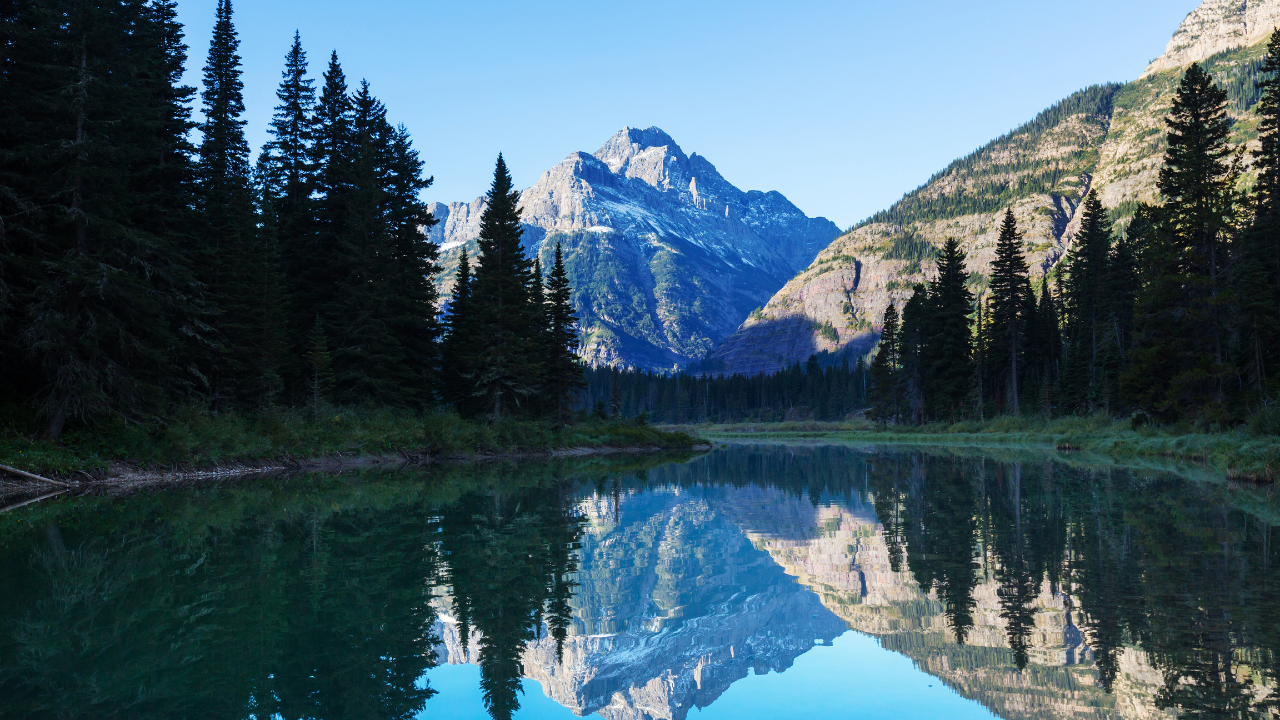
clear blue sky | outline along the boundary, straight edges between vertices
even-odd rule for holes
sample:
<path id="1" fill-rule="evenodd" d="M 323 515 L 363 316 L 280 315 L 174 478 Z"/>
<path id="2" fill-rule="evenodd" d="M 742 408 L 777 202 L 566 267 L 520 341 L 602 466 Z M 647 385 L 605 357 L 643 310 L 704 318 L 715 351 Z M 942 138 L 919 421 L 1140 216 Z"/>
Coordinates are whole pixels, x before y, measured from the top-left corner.
<path id="1" fill-rule="evenodd" d="M 353 85 L 364 77 L 388 106 L 391 120 L 407 125 L 435 182 L 425 199 L 469 201 L 486 191 L 497 152 L 504 152 L 519 188 L 531 185 L 543 171 L 575 150 L 593 151 L 622 126 L 661 126 L 689 153 L 705 155 L 730 182 L 744 189 L 779 190 L 810 215 L 826 215 L 843 228 L 888 205 L 951 161 L 1032 117 L 1057 100 L 1093 83 L 1136 78 L 1200 0 L 1081 0 L 1068 4 L 1018 0 L 817 1 L 696 0 L 629 2 L 594 0 L 411 2 L 407 0 L 241 0 L 235 8 L 244 61 L 248 135 L 255 152 L 264 141 L 285 52 L 298 28 L 317 79 L 335 48 Z M 191 55 L 188 83 L 199 84 L 217 0 L 178 0 Z"/>

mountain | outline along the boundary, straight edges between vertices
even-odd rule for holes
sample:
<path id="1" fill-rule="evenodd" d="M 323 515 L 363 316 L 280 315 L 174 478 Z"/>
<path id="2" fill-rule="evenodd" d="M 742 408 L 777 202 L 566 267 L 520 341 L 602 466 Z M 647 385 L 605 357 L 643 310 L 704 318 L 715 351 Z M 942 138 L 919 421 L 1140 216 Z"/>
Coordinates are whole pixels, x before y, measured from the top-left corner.
<path id="1" fill-rule="evenodd" d="M 617 498 L 599 495 L 585 499 L 579 509 L 590 522 L 579 552 L 578 586 L 570 603 L 575 617 L 561 657 L 550 635 L 529 643 L 522 657 L 522 674 L 539 682 L 546 694 L 581 717 L 595 712 L 607 720 L 684 720 L 693 708 L 708 707 L 733 683 L 753 673 L 782 672 L 818 641 L 828 644 L 846 630 L 845 624 L 804 587 L 792 581 L 767 553 L 755 547 L 720 509 L 742 493 L 734 490 L 685 491 L 669 488 Z M 447 614 L 452 602 L 444 595 L 434 601 L 439 614 L 433 630 L 441 641 L 437 655 L 451 664 L 479 663 L 482 641 L 474 634 L 464 650 L 456 620 Z M 807 502 L 787 509 L 802 518 L 812 517 L 812 505 Z"/>
<path id="2" fill-rule="evenodd" d="M 549 264 L 556 243 L 562 244 L 583 332 L 583 357 L 592 365 L 616 365 L 659 370 L 673 369 L 703 357 L 839 234 L 838 226 L 824 218 L 809 218 L 778 192 L 742 191 L 723 178 L 710 161 L 695 153 L 688 156 L 663 130 L 653 127 L 643 130 L 624 127 L 593 154 L 578 151 L 545 172 L 533 186 L 523 191 L 520 200 L 526 249 Z M 431 229 L 431 238 L 442 245 L 445 270 L 438 282 L 448 291 L 463 247 L 474 259 L 484 198 L 469 203 L 431 204 L 430 209 L 440 223 Z"/>
<path id="3" fill-rule="evenodd" d="M 595 713 L 608 720 L 686 720 L 692 709 L 710 706 L 738 679 L 786 670 L 818 641 L 826 645 L 849 629 L 877 638 L 882 646 L 911 658 L 919 667 L 1007 720 L 1172 718 L 1172 713 L 1156 709 L 1155 697 L 1164 680 L 1146 653 L 1126 647 L 1113 694 L 1098 686 L 1092 653 L 1075 621 L 1079 600 L 1045 582 L 1033 602 L 1036 616 L 1028 669 L 1018 671 L 1009 648 L 997 582 L 985 571 L 974 589 L 974 625 L 965 644 L 957 644 L 936 591 L 923 591 L 909 566 L 892 569 L 884 528 L 871 504 L 851 497 L 846 505 L 819 503 L 807 496 L 751 486 L 670 489 L 585 498 L 580 508 L 591 524 L 582 541 L 573 607 L 574 620 L 561 657 L 550 634 L 526 644 L 521 674 L 540 683 L 545 694 L 580 717 Z M 478 664 L 483 640 L 473 632 L 464 650 L 448 595 L 435 598 L 438 619 L 431 634 L 440 639 L 436 652 L 444 662 Z"/>
<path id="4" fill-rule="evenodd" d="M 1024 234 L 1033 277 L 1050 271 L 1070 247 L 1078 223 L 1077 210 L 1087 192 L 1093 188 L 1123 227 L 1139 202 L 1157 202 L 1156 178 L 1165 148 L 1164 121 L 1185 66 L 1198 60 L 1228 92 L 1236 144 L 1256 144 L 1258 81 L 1266 40 L 1280 19 L 1280 0 L 1244 3 L 1239 0 L 1207 0 L 1187 17 L 1161 56 L 1134 83 L 1094 86 L 1071 95 L 1024 125 L 956 161 L 895 203 L 837 238 L 709 355 L 703 369 L 727 372 L 769 372 L 819 352 L 867 353 L 875 346 L 880 319 L 890 301 L 901 307 L 912 292 L 912 285 L 932 278 L 937 250 L 950 236 L 959 239 L 968 257 L 971 289 L 984 292 L 1002 216 L 1011 207 Z"/>

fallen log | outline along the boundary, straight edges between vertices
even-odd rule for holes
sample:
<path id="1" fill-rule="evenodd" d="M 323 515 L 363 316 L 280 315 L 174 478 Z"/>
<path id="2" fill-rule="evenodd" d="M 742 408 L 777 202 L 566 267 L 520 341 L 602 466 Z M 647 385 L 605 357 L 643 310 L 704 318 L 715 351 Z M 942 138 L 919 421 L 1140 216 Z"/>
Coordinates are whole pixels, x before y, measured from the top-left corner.
<path id="1" fill-rule="evenodd" d="M 0 464 L 0 469 L 21 476 L 66 488 L 71 488 L 69 484 L 63 482 L 50 479 L 9 466 Z"/>

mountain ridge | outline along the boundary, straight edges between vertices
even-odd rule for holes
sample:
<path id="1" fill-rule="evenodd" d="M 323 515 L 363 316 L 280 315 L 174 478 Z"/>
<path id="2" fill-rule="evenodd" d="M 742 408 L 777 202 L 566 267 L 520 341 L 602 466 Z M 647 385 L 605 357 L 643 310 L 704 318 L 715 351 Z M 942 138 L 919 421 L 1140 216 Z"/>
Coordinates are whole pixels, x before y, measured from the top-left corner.
<path id="1" fill-rule="evenodd" d="M 556 242 L 562 244 L 583 332 L 582 356 L 591 365 L 617 365 L 654 370 L 672 370 L 704 356 L 840 233 L 837 226 L 824 218 L 809 218 L 779 192 L 743 191 L 726 181 L 710 161 L 696 153 L 686 154 L 668 134 L 656 127 L 641 129 L 627 127 L 610 137 L 596 153 L 574 152 L 542 174 L 534 184 L 520 193 L 525 249 L 548 265 Z M 444 270 L 437 281 L 447 293 L 463 247 L 475 258 L 484 198 L 465 203 L 433 203 L 428 207 L 440 222 L 430 230 L 430 238 L 441 245 Z"/>
<path id="2" fill-rule="evenodd" d="M 1058 102 L 1029 122 L 953 162 L 884 211 L 876 213 L 837 238 L 713 351 L 699 367 L 704 372 L 753 374 L 774 371 L 818 353 L 868 354 L 875 346 L 882 314 L 889 303 L 902 307 L 916 283 L 928 281 L 934 272 L 933 258 L 946 238 L 957 237 L 968 256 L 971 290 L 980 296 L 985 290 L 1000 219 L 1006 207 L 1012 209 L 1024 236 L 1034 279 L 1050 271 L 1070 248 L 1079 220 L 1076 212 L 1086 193 L 1095 189 L 1122 229 L 1139 202 L 1158 203 L 1156 181 L 1165 146 L 1164 122 L 1184 66 L 1197 61 L 1228 91 L 1233 145 L 1256 146 L 1258 83 L 1265 35 L 1247 33 L 1243 23 L 1280 17 L 1280 0 L 1244 5 L 1207 0 L 1180 25 L 1167 50 L 1144 75 L 1131 83 L 1092 86 Z"/>

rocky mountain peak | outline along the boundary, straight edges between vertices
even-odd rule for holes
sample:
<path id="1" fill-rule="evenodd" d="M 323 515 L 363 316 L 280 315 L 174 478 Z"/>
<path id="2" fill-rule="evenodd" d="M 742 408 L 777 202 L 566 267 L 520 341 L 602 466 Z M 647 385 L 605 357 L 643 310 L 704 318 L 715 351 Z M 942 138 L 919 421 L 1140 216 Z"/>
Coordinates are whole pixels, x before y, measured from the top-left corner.
<path id="1" fill-rule="evenodd" d="M 585 339 L 583 357 L 592 364 L 618 364 L 666 371 L 701 358 L 839 234 L 839 229 L 825 218 L 810 218 L 777 192 L 742 191 L 727 181 L 706 158 L 687 154 L 662 129 L 624 127 L 593 154 L 575 152 L 543 173 L 535 184 L 520 194 L 524 247 L 547 263 L 556 244 L 562 246 Z M 429 234 L 443 249 L 442 289 L 446 291 L 464 246 L 474 259 L 484 198 L 469 203 L 432 204 L 431 211 L 440 222 Z"/>
<path id="2" fill-rule="evenodd" d="M 605 164 L 614 173 L 621 176 L 640 180 L 653 187 L 665 191 L 673 189 L 682 190 L 688 186 L 690 172 L 689 159 L 672 138 L 659 128 L 655 127 L 640 129 L 625 127 L 613 136 L 595 153 L 595 157 Z"/>
<path id="3" fill-rule="evenodd" d="M 1188 15 L 1170 41 L 1164 54 L 1150 64 L 1143 77 L 1168 69 L 1181 67 L 1233 48 L 1251 46 L 1263 40 L 1280 26 L 1280 0 L 1205 0 L 1202 4 Z"/>

